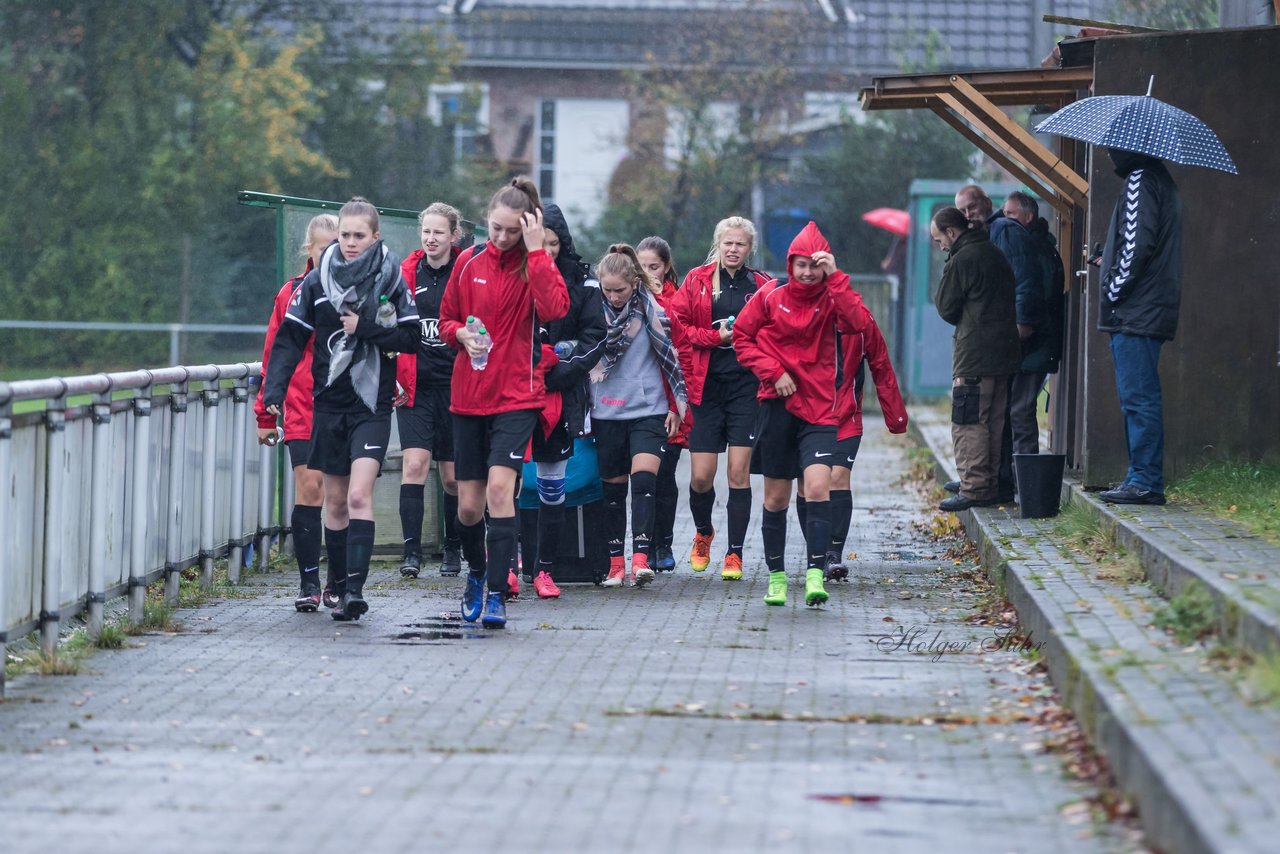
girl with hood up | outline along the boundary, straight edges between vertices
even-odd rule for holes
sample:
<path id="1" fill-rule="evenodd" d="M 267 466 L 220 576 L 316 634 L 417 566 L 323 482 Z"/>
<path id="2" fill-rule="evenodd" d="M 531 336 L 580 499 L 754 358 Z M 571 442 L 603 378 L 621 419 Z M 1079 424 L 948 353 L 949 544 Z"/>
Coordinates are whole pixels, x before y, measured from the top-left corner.
<path id="1" fill-rule="evenodd" d="M 318 586 L 322 523 L 323 472 L 309 467 L 311 444 L 313 394 L 311 349 L 308 343 L 290 381 L 285 402 L 283 438 L 286 444 L 295 480 L 295 504 L 290 515 L 296 556 L 301 579 L 301 591 L 294 604 L 298 612 L 315 612 L 321 604 L 331 608 L 338 605 L 330 561 L 330 576 L 322 595 L 315 592 Z M 324 250 L 337 237 L 338 219 L 331 214 L 319 214 L 309 222 L 303 250 L 307 258 L 306 266 L 302 274 L 286 281 L 276 295 L 264 344 L 262 374 L 265 380 L 277 331 L 295 294 L 307 274 L 315 268 Z M 257 418 L 257 436 L 260 444 L 275 444 L 278 438 L 276 414 L 267 412 L 263 399 L 265 388 L 264 382 L 259 388 L 254 407 Z"/>
<path id="2" fill-rule="evenodd" d="M 569 299 L 568 311 L 563 318 L 543 321 L 540 333 L 541 343 L 552 347 L 559 361 L 552 365 L 544 378 L 548 397 L 557 396 L 560 402 L 559 415 L 550 431 L 534 430 L 532 452 L 540 501 L 536 530 L 522 538 L 522 549 L 528 546 L 530 563 L 525 565 L 525 577 L 540 598 L 559 598 L 560 590 L 554 581 L 554 560 L 563 527 L 566 471 L 576 438 L 586 435 L 590 404 L 589 373 L 602 356 L 606 330 L 599 285 L 586 262 L 577 254 L 564 215 L 558 206 L 551 204 L 544 206 L 545 248 L 565 282 Z M 536 550 L 536 574 L 531 564 Z"/>
<path id="3" fill-rule="evenodd" d="M 719 455 L 727 450 L 728 499 L 726 503 L 728 545 L 720 576 L 727 581 L 742 578 L 742 550 L 752 508 L 750 477 L 752 436 L 757 416 L 756 379 L 736 355 L 731 330 L 734 320 L 769 278 L 746 265 L 754 249 L 755 228 L 750 220 L 734 215 L 718 222 L 706 264 L 691 270 L 670 302 L 673 315 L 682 323 L 691 345 L 691 371 L 687 379 L 693 422 L 687 443 L 691 454 L 689 508 L 697 530 L 690 552 L 690 569 L 699 573 L 710 565 L 710 548 L 715 532 L 710 519 L 715 499 L 714 485 Z"/>
<path id="4" fill-rule="evenodd" d="M 608 328 L 601 359 L 591 372 L 593 399 L 592 419 L 604 496 L 606 532 L 609 540 L 610 568 L 604 587 L 625 586 L 626 578 L 624 551 L 627 517 L 628 478 L 631 486 L 632 582 L 641 588 L 655 578 L 649 562 L 657 474 L 663 445 L 678 434 L 687 411 L 685 380 L 677 350 L 682 344 L 680 326 L 670 321 L 656 298 L 661 289 L 641 267 L 634 250 L 628 244 L 614 244 L 596 266 L 605 303 L 605 317 Z"/>
<path id="5" fill-rule="evenodd" d="M 488 242 L 464 250 L 457 259 L 441 305 L 440 338 L 459 351 L 454 363 L 451 391 L 455 449 L 455 473 L 459 487 L 458 530 L 469 571 L 461 607 L 462 619 L 493 629 L 505 628 L 509 569 L 514 564 L 518 537 L 514 498 L 516 482 L 546 399 L 543 372 L 539 370 L 543 347 L 536 339 L 537 322 L 559 319 L 569 310 L 569 297 L 562 277 L 544 248 L 545 230 L 541 203 L 536 187 L 528 177 L 519 177 L 493 194 L 487 210 Z M 467 327 L 469 317 L 475 317 L 488 333 L 489 342 Z M 487 355 L 487 365 L 481 370 L 471 362 Z"/>
<path id="6" fill-rule="evenodd" d="M 815 606 L 825 602 L 824 571 L 831 534 L 830 489 L 840 411 L 838 399 L 836 334 L 865 333 L 870 317 L 846 274 L 838 270 L 828 244 L 812 220 L 794 239 L 788 251 L 788 283 L 769 282 L 746 306 L 732 328 L 737 358 L 759 378 L 758 396 L 761 406 L 755 445 L 765 482 L 762 536 L 769 577 L 766 605 L 785 605 L 788 579 L 784 565 L 787 511 L 794 479 L 802 477 L 807 500 L 805 605 Z"/>
<path id="7" fill-rule="evenodd" d="M 294 296 L 275 337 L 262 398 L 267 412 L 279 415 L 292 374 L 309 342 L 313 342 L 314 415 L 309 465 L 322 471 L 330 566 L 341 600 L 330 616 L 337 620 L 357 620 L 369 609 L 362 595 L 374 542 L 372 493 L 389 441 L 395 384 L 394 354 L 414 348 L 419 333 L 418 312 L 402 278 L 399 259 L 380 239 L 378 210 L 366 199 L 355 196 L 338 211 L 338 239 L 325 249 L 316 268 L 307 274 Z"/>
<path id="8" fill-rule="evenodd" d="M 653 567 L 656 572 L 674 571 L 673 532 L 678 500 L 678 488 L 675 476 L 682 450 L 688 443 L 688 433 L 693 421 L 691 417 L 686 419 L 679 434 L 663 446 L 655 496 L 654 532 L 652 537 Z M 679 276 L 674 266 L 671 248 L 666 240 L 658 236 L 648 236 L 635 246 L 637 257 L 641 265 L 653 280 L 660 283 L 662 291 L 657 297 L 659 304 L 672 316 L 671 303 L 679 288 Z M 689 348 L 686 346 L 680 349 L 681 365 L 687 377 L 692 371 Z"/>

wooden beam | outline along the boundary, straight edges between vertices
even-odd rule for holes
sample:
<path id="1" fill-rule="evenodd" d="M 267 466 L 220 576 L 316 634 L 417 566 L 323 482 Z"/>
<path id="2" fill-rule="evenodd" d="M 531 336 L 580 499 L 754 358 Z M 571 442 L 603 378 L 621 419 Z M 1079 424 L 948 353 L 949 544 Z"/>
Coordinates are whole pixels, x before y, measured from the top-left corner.
<path id="1" fill-rule="evenodd" d="M 1027 170 L 1024 165 L 1014 158 L 1003 148 L 991 141 L 940 100 L 933 111 L 948 124 L 1021 181 L 1041 198 L 1069 217 L 1073 208 L 1073 202 L 1042 182 L 1040 178 Z"/>
<path id="2" fill-rule="evenodd" d="M 1066 194 L 1075 201 L 1083 205 L 1088 193 L 1088 181 L 1041 143 L 1028 131 L 1012 120 L 957 74 L 951 80 L 958 99 L 974 112 L 979 120 L 973 123 L 985 126 L 991 136 L 1001 138 L 1026 159 L 1028 165 L 1047 180 L 1072 189 Z"/>

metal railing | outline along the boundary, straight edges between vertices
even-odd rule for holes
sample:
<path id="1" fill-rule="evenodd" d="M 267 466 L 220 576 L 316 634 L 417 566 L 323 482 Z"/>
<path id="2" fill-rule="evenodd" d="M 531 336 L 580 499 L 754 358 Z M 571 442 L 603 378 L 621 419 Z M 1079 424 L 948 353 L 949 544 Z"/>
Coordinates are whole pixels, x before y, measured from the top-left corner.
<path id="1" fill-rule="evenodd" d="M 167 602 L 177 605 L 180 571 L 199 564 L 203 588 L 212 585 L 215 559 L 228 556 L 230 580 L 237 581 L 248 547 L 255 547 L 258 566 L 266 568 L 270 538 L 283 530 L 274 494 L 277 446 L 248 451 L 253 428 L 251 402 L 261 363 L 239 363 L 42 379 L 0 384 L 0 644 L 39 629 L 41 650 L 54 655 L 63 622 L 84 611 L 90 634 L 101 631 L 106 599 L 127 593 L 130 624 L 142 623 L 147 585 L 163 577 Z M 43 401 L 44 409 L 15 412 L 15 404 Z"/>

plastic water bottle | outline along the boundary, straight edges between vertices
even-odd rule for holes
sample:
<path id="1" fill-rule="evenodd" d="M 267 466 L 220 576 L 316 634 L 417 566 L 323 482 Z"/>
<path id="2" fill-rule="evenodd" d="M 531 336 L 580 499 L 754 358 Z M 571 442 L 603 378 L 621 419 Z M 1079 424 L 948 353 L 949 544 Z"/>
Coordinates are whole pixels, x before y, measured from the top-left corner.
<path id="1" fill-rule="evenodd" d="M 488 356 L 492 346 L 492 342 L 486 329 L 480 320 L 474 316 L 468 316 L 466 328 L 476 336 L 476 341 L 484 347 L 484 351 L 480 356 L 471 356 L 471 366 L 473 370 L 485 370 L 487 366 Z"/>
<path id="2" fill-rule="evenodd" d="M 284 431 L 282 426 L 277 426 L 274 435 L 267 437 L 266 444 L 269 446 L 274 446 L 280 444 L 284 439 Z"/>
<path id="3" fill-rule="evenodd" d="M 577 345 L 577 340 L 564 340 L 558 342 L 554 345 L 553 349 L 557 357 L 562 360 L 570 358 L 575 352 Z"/>
<path id="4" fill-rule="evenodd" d="M 389 301 L 389 296 L 384 294 L 379 299 L 379 305 L 376 314 L 376 321 L 378 325 L 388 328 L 394 328 L 397 324 L 397 319 L 395 307 Z"/>
<path id="5" fill-rule="evenodd" d="M 727 319 L 725 323 L 725 328 L 731 331 L 733 327 L 736 317 L 736 315 L 730 315 Z"/>

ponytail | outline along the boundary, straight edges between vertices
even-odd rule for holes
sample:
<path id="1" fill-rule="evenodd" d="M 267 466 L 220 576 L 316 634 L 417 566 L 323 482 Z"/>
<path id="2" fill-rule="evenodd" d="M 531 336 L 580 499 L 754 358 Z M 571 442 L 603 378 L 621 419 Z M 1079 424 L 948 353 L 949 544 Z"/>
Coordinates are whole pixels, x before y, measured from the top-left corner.
<path id="1" fill-rule="evenodd" d="M 638 287 L 643 287 L 656 296 L 661 294 L 662 286 L 652 278 L 640 263 L 635 249 L 624 243 L 615 243 L 610 246 L 607 252 L 596 265 L 596 277 L 601 280 L 606 275 L 617 276 L 633 283 Z"/>
<path id="2" fill-rule="evenodd" d="M 490 201 L 486 213 L 491 212 L 497 207 L 502 206 L 523 214 L 527 213 L 531 214 L 542 209 L 540 197 L 536 186 L 532 180 L 526 176 L 517 176 L 495 193 Z M 522 279 L 528 280 L 527 265 L 527 252 L 522 242 L 517 244 L 522 251 L 522 261 L 518 272 Z"/>

